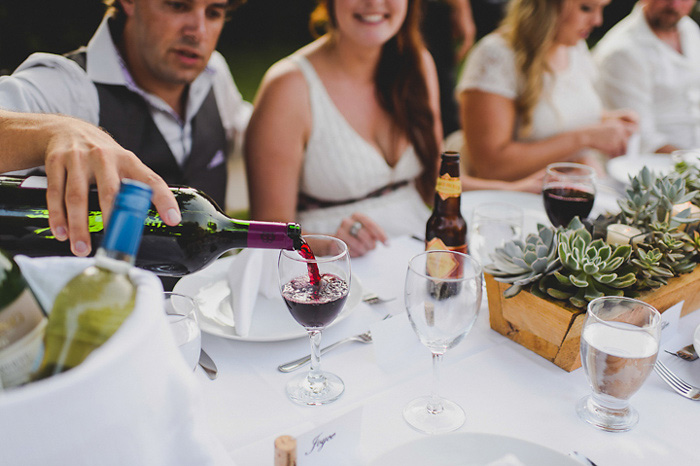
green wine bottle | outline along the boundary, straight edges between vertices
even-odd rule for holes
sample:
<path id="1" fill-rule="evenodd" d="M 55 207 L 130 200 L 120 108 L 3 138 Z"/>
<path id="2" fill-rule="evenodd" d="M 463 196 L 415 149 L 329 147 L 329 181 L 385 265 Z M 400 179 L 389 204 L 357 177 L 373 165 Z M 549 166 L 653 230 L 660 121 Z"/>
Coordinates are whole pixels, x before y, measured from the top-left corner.
<path id="1" fill-rule="evenodd" d="M 46 325 L 46 319 L 43 312 L 30 291 L 16 263 L 0 249 L 0 389 L 20 385 L 28 381 L 31 369 L 40 350 L 43 330 Z"/>
<path id="2" fill-rule="evenodd" d="M 70 280 L 57 296 L 50 314 L 44 338 L 44 356 L 38 369 L 32 376 L 32 380 L 38 380 L 69 370 L 82 362 L 97 348 L 109 339 L 132 312 L 135 304 L 136 288 L 128 276 L 140 244 L 144 221 L 150 204 L 151 190 L 146 184 L 124 179 L 119 193 L 115 200 L 113 215 L 107 227 L 103 243 L 95 255 L 95 264 Z"/>
<path id="3" fill-rule="evenodd" d="M 153 207 L 146 218 L 140 249 L 136 257 L 136 266 L 163 276 L 182 276 L 196 271 L 210 264 L 228 250 L 243 248 L 291 249 L 300 247 L 301 227 L 297 224 L 238 220 L 227 217 L 208 195 L 191 187 L 170 186 L 183 214 L 181 224 L 172 227 L 165 224 Z M 22 254 L 32 257 L 72 255 L 69 243 L 56 240 L 49 227 L 46 199 L 46 178 L 33 176 L 28 178 L 0 176 L 0 247 L 11 255 Z M 103 222 L 96 190 L 89 192 L 88 207 L 88 219 L 93 245 L 99 245 L 103 240 Z"/>

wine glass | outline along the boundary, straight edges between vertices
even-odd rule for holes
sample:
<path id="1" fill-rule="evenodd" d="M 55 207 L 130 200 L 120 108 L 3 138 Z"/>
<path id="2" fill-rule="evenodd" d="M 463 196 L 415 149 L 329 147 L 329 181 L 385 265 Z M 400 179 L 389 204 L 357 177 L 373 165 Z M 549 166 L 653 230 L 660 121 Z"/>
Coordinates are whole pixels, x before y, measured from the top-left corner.
<path id="1" fill-rule="evenodd" d="M 344 383 L 339 377 L 331 373 L 322 371 L 320 365 L 320 349 L 321 333 L 324 327 L 332 323 L 341 311 L 348 295 L 351 280 L 349 255 L 347 245 L 341 240 L 327 235 L 304 235 L 302 245 L 299 251 L 281 250 L 278 263 L 278 276 L 281 295 L 294 319 L 305 328 L 310 337 L 311 347 L 311 366 L 308 374 L 301 374 L 291 379 L 287 384 L 286 390 L 289 398 L 296 403 L 304 405 L 321 405 L 333 402 L 341 396 L 344 391 Z"/>
<path id="2" fill-rule="evenodd" d="M 658 354 L 661 326 L 661 318 L 659 312 L 649 304 L 630 298 L 610 296 L 593 299 L 588 305 L 587 316 L 581 333 L 580 348 L 583 368 L 593 393 L 577 402 L 576 409 L 580 418 L 602 430 L 616 432 L 630 430 L 638 421 L 638 412 L 629 405 L 629 399 L 641 386 L 652 370 Z"/>
<path id="3" fill-rule="evenodd" d="M 164 292 L 164 307 L 170 326 L 171 331 L 179 348 L 189 367 L 195 369 L 198 362 L 201 349 L 201 332 L 199 327 L 195 310 L 197 305 L 195 300 L 189 296 L 174 292 Z"/>
<path id="4" fill-rule="evenodd" d="M 422 343 L 432 352 L 433 370 L 433 387 L 431 395 L 417 398 L 409 403 L 403 411 L 404 418 L 414 429 L 429 434 L 450 432 L 462 426 L 465 420 L 465 414 L 462 408 L 454 402 L 441 398 L 438 393 L 439 385 L 439 368 L 441 359 L 445 352 L 458 344 L 470 330 L 476 319 L 481 304 L 482 290 L 482 276 L 480 264 L 473 257 L 454 251 L 432 250 L 417 255 L 409 261 L 405 287 L 405 304 L 411 325 Z"/>
<path id="5" fill-rule="evenodd" d="M 555 227 L 566 226 L 576 215 L 582 220 L 588 216 L 593 206 L 596 192 L 595 181 L 595 173 L 592 167 L 582 164 L 566 162 L 551 163 L 547 166 L 543 184 L 543 197 L 545 210 L 550 221 Z"/>
<path id="6" fill-rule="evenodd" d="M 478 260 L 480 264 L 485 265 L 491 261 L 490 257 L 494 252 L 496 248 L 501 247 L 506 243 L 521 238 L 524 214 L 522 209 L 512 204 L 501 202 L 488 202 L 479 205 L 474 208 L 469 229 L 469 244 L 470 254 Z"/>

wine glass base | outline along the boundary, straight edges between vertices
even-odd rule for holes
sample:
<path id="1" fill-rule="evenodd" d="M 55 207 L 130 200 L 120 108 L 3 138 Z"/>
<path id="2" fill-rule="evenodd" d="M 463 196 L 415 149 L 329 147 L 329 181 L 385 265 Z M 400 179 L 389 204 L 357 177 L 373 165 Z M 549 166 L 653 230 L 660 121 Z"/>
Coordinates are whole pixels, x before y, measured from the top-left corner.
<path id="1" fill-rule="evenodd" d="M 597 403 L 593 400 L 592 396 L 588 395 L 580 400 L 576 405 L 576 412 L 581 419 L 601 430 L 609 432 L 625 432 L 630 430 L 637 424 L 639 417 L 638 413 L 635 409 L 628 405 L 625 409 L 615 410 L 606 408 Z"/>
<path id="2" fill-rule="evenodd" d="M 294 377 L 287 383 L 286 388 L 287 396 L 294 402 L 301 405 L 312 406 L 318 406 L 331 403 L 337 400 L 344 392 L 345 387 L 343 382 L 337 375 L 327 372 L 323 372 L 312 382 L 309 377 L 309 374 L 300 374 Z"/>
<path id="3" fill-rule="evenodd" d="M 457 404 L 448 400 L 441 399 L 442 409 L 438 411 L 429 408 L 433 400 L 431 397 L 426 396 L 415 399 L 407 404 L 403 412 L 404 419 L 411 427 L 420 432 L 431 434 L 437 434 L 451 432 L 458 429 L 464 424 L 466 417 L 464 410 Z"/>

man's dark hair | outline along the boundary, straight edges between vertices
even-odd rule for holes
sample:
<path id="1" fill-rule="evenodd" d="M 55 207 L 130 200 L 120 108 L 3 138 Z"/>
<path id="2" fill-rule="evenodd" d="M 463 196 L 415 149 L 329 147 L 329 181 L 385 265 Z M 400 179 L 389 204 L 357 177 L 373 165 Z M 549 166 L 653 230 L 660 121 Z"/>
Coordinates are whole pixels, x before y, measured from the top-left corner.
<path id="1" fill-rule="evenodd" d="M 107 6 L 106 15 L 112 18 L 113 23 L 121 27 L 123 27 L 126 17 L 120 0 L 101 0 Z M 227 0 L 227 20 L 232 12 L 232 11 L 247 1 L 245 0 Z"/>

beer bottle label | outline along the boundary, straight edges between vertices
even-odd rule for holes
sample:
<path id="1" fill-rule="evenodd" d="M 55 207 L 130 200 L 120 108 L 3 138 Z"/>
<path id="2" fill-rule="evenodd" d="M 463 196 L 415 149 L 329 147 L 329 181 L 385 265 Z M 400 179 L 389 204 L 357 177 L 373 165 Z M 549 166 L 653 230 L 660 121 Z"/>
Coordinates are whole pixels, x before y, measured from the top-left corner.
<path id="1" fill-rule="evenodd" d="M 458 197 L 461 195 L 462 191 L 460 179 L 459 177 L 453 177 L 446 173 L 437 178 L 436 191 L 443 201 L 449 198 Z"/>
<path id="2" fill-rule="evenodd" d="M 432 255 L 428 257 L 426 266 L 428 275 L 437 278 L 459 278 L 461 274 L 460 264 L 454 256 L 445 254 L 446 255 Z M 433 250 L 446 250 L 466 253 L 466 245 L 455 247 L 446 246 L 442 240 L 438 238 L 434 238 L 427 243 L 426 251 Z"/>

